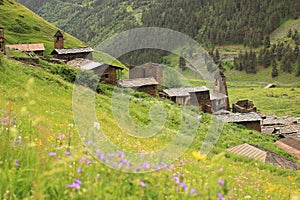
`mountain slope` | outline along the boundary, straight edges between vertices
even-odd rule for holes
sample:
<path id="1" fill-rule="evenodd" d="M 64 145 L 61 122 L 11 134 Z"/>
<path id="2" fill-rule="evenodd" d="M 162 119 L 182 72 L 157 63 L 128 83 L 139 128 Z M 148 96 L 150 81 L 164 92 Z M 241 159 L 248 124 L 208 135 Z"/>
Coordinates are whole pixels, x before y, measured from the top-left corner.
<path id="1" fill-rule="evenodd" d="M 5 30 L 5 44 L 28 43 L 44 43 L 46 49 L 45 53 L 48 54 L 53 50 L 53 36 L 58 28 L 46 21 L 36 14 L 31 11 L 27 8 L 14 0 L 3 0 L 0 4 L 1 17 L 0 18 L 0 27 L 3 27 Z M 82 47 L 86 45 L 74 37 L 64 32 L 65 38 L 65 47 Z"/>
<path id="2" fill-rule="evenodd" d="M 300 11 L 299 3 L 295 0 L 283 0 L 260 1 L 254 0 L 241 2 L 236 0 L 221 1 L 221 0 L 214 1 L 214 0 L 207 1 L 191 0 L 184 1 L 180 0 L 165 0 L 167 1 L 147 0 L 142 1 L 132 0 L 125 1 L 117 0 L 95 0 L 91 1 L 77 0 L 72 1 L 52 0 L 18 0 L 40 15 L 84 41 L 92 45 L 96 45 L 108 37 L 115 33 L 135 27 L 146 26 L 153 26 L 169 28 L 182 32 L 204 43 L 210 43 L 219 45 L 224 44 L 246 44 L 252 46 L 258 46 L 262 43 L 263 37 L 269 34 L 278 27 L 286 20 L 299 17 Z"/>

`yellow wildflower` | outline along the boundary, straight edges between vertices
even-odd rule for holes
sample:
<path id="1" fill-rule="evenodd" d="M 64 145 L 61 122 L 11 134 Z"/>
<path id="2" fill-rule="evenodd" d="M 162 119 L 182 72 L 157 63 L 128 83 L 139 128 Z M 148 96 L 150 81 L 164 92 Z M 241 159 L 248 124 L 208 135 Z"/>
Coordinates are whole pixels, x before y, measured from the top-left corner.
<path id="1" fill-rule="evenodd" d="M 201 154 L 200 152 L 193 151 L 192 154 L 195 159 L 199 161 L 205 161 L 207 159 L 207 155 L 206 154 L 202 155 Z"/>

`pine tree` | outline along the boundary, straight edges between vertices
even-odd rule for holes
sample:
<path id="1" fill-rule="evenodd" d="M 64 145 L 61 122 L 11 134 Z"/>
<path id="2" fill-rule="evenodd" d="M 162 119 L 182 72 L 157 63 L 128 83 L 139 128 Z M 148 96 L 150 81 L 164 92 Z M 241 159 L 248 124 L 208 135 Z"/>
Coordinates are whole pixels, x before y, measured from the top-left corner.
<path id="1" fill-rule="evenodd" d="M 216 49 L 214 57 L 214 61 L 216 64 L 220 62 L 220 56 L 219 51 L 220 50 Z"/>
<path id="2" fill-rule="evenodd" d="M 293 30 L 289 29 L 287 35 L 288 38 L 291 38 L 292 36 L 292 31 Z"/>
<path id="3" fill-rule="evenodd" d="M 270 41 L 270 37 L 268 36 L 266 36 L 264 42 L 265 49 L 266 48 L 270 48 L 271 44 Z"/>
<path id="4" fill-rule="evenodd" d="M 179 68 L 183 70 L 186 69 L 186 62 L 184 58 L 182 57 L 180 57 L 179 60 Z"/>
<path id="5" fill-rule="evenodd" d="M 295 42 L 296 44 L 300 41 L 300 37 L 298 32 L 299 31 L 295 30 L 293 35 L 292 38 Z"/>
<path id="6" fill-rule="evenodd" d="M 272 75 L 271 73 L 272 77 L 273 78 L 274 78 L 278 76 L 278 71 L 276 62 L 273 58 L 272 63 Z"/>
<path id="7" fill-rule="evenodd" d="M 296 76 L 299 77 L 300 75 L 300 61 L 298 60 L 296 67 L 297 71 L 296 72 Z"/>

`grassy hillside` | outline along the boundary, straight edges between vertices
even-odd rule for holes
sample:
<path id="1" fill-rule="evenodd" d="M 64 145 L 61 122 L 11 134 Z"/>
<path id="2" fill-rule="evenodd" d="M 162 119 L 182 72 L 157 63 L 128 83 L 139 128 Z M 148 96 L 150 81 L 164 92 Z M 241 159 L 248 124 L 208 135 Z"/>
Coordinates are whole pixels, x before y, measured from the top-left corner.
<path id="1" fill-rule="evenodd" d="M 281 169 L 276 167 L 236 156 L 225 152 L 226 148 L 246 142 L 260 145 L 270 150 L 288 157 L 294 158 L 276 147 L 273 143 L 276 138 L 258 133 L 236 125 L 225 124 L 222 134 L 216 146 L 207 158 L 193 157 L 192 152 L 200 149 L 210 123 L 210 115 L 204 115 L 196 136 L 186 153 L 171 165 L 167 166 L 161 165 L 162 170 L 146 174 L 124 173 L 108 167 L 87 152 L 77 132 L 72 113 L 72 84 L 66 82 L 58 75 L 52 75 L 41 68 L 31 67 L 5 58 L 0 56 L 0 95 L 4 98 L 0 98 L 0 150 L 0 198 L 5 199 L 22 199 L 26 198 L 43 199 L 113 199 L 117 198 L 128 199 L 210 199 L 221 198 L 221 195 L 228 199 L 256 198 L 261 199 L 288 199 L 292 197 L 299 197 L 299 172 Z M 137 124 L 144 125 L 148 124 L 148 113 L 151 106 L 159 104 L 165 108 L 168 114 L 167 120 L 162 130 L 155 136 L 149 138 L 139 139 L 130 135 L 119 127 L 113 114 L 110 102 L 111 89 L 107 88 L 106 95 L 96 95 L 96 112 L 102 130 L 112 143 L 120 147 L 124 151 L 149 153 L 158 149 L 172 141 L 180 125 L 180 107 L 168 101 L 157 99 L 138 93 L 133 93 L 132 100 L 129 104 L 130 115 Z M 112 163 L 121 159 L 114 155 L 103 155 Z M 43 68 L 51 68 L 59 66 L 44 63 Z"/>
<path id="2" fill-rule="evenodd" d="M 14 0 L 3 0 L 0 6 L 1 13 L 0 22 L 0 27 L 5 28 L 5 44 L 30 43 L 44 43 L 46 50 L 46 54 L 50 54 L 53 49 L 53 36 L 56 32 L 59 29 L 46 21 L 34 13 L 24 6 Z M 67 48 L 74 47 L 81 47 L 86 46 L 85 44 L 74 37 L 64 32 L 65 40 L 65 45 Z"/>
<path id="3" fill-rule="evenodd" d="M 287 34 L 289 29 L 294 30 L 298 30 L 299 33 L 300 31 L 300 19 L 292 19 L 294 20 L 289 20 L 285 22 L 279 27 L 270 34 L 271 38 L 275 40 L 282 39 L 282 38 L 286 38 Z"/>

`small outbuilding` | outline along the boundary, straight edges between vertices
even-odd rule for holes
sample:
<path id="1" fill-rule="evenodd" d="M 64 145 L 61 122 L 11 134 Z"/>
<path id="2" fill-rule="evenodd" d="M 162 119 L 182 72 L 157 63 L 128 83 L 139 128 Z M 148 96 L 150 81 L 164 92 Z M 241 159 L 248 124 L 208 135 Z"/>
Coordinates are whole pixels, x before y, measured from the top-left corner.
<path id="1" fill-rule="evenodd" d="M 152 77 L 148 78 L 139 78 L 124 80 L 120 80 L 117 82 L 117 86 L 121 88 L 129 88 L 142 92 L 146 93 L 152 96 L 156 96 L 157 86 L 158 88 L 159 83 Z"/>
<path id="2" fill-rule="evenodd" d="M 254 159 L 260 161 L 264 163 L 269 163 L 276 166 L 287 169 L 299 169 L 299 165 L 295 162 L 288 159 L 284 157 L 269 151 L 264 148 L 257 145 L 254 145 L 245 143 L 228 149 L 226 150 L 230 152 L 241 156 L 242 156 Z"/>
<path id="3" fill-rule="evenodd" d="M 32 52 L 36 54 L 36 55 L 43 56 L 44 54 L 45 48 L 43 43 L 39 43 L 37 44 L 9 44 L 5 45 L 6 48 L 12 50 L 27 52 Z"/>
<path id="4" fill-rule="evenodd" d="M 294 155 L 299 159 L 300 159 L 300 140 L 293 137 L 288 137 L 284 138 L 274 143 L 278 146 L 288 152 Z"/>

